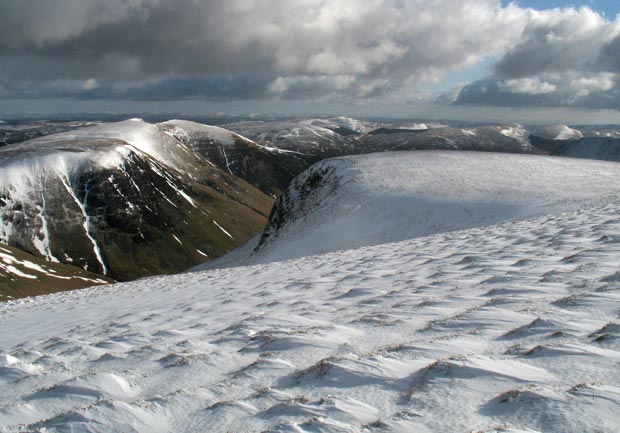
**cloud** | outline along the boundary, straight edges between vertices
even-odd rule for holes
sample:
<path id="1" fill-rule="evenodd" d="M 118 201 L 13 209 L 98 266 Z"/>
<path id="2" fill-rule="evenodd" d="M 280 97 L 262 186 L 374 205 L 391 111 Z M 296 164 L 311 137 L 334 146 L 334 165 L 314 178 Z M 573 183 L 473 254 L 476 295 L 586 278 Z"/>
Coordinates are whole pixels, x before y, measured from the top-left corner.
<path id="1" fill-rule="evenodd" d="M 464 86 L 454 100 L 458 104 L 509 106 L 534 106 L 620 109 L 620 59 L 620 18 L 610 22 L 588 8 L 569 8 L 544 11 L 530 11 L 531 16 L 518 44 L 504 53 L 495 64 L 490 76 Z"/>
<path id="2" fill-rule="evenodd" d="M 538 74 L 571 70 L 589 70 L 596 67 L 602 47 L 620 33 L 620 21 L 608 22 L 600 15 L 587 7 L 577 9 L 572 8 L 564 9 L 553 9 L 545 11 L 530 11 L 530 16 L 518 44 L 506 52 L 494 67 L 494 76 L 503 79 L 531 77 Z"/>
<path id="3" fill-rule="evenodd" d="M 603 72 L 586 74 L 577 72 L 567 72 L 562 74 L 554 73 L 543 74 L 536 78 L 530 78 L 507 80 L 499 80 L 490 78 L 474 82 L 463 87 L 453 101 L 457 104 L 486 105 L 512 107 L 510 106 L 523 107 L 533 106 L 546 107 L 571 107 L 605 109 L 620 109 L 620 78 L 615 74 Z"/>
<path id="4" fill-rule="evenodd" d="M 246 99 L 339 99 L 344 102 L 370 98 L 399 103 L 416 101 L 426 94 L 425 86 L 440 83 L 447 71 L 467 70 L 483 60 L 497 59 L 488 78 L 468 85 L 454 99 L 457 103 L 496 104 L 593 104 L 594 97 L 606 95 L 605 104 L 615 104 L 618 80 L 609 74 L 620 70 L 620 20 L 611 22 L 587 8 L 536 11 L 511 4 L 503 7 L 499 0 L 301 0 L 29 0 L 0 0 L 0 27 L 4 33 L 0 41 L 0 85 L 4 98 L 24 98 L 69 97 L 81 99 L 141 100 L 200 99 L 216 101 Z"/>
<path id="5" fill-rule="evenodd" d="M 335 91 L 355 97 L 376 97 L 389 89 L 396 91 L 401 84 L 431 81 L 448 69 L 469 67 L 490 54 L 500 52 L 514 42 L 524 25 L 524 10 L 515 6 L 502 7 L 497 0 L 434 1 L 410 0 L 226 0 L 59 0 L 52 2 L 41 0 L 0 0 L 0 27 L 4 31 L 0 43 L 0 81 L 8 88 L 30 87 L 34 95 L 58 80 L 75 80 L 77 90 L 84 80 L 134 82 L 138 87 L 147 80 L 162 80 L 162 86 L 203 80 L 256 75 L 271 78 L 262 93 L 263 97 L 319 97 Z M 360 85 L 352 86 L 332 85 L 341 81 L 347 76 Z M 182 86 L 177 86 L 180 98 L 192 93 Z M 278 83 L 286 85 L 286 91 L 274 91 Z M 196 89 L 197 97 L 204 94 L 200 85 Z"/>
<path id="6" fill-rule="evenodd" d="M 542 94 L 547 94 L 555 92 L 557 89 L 557 85 L 544 81 L 537 77 L 533 78 L 529 78 L 511 79 L 498 83 L 499 86 L 503 88 L 504 91 L 512 93 L 521 93 L 533 95 Z"/>
<path id="7" fill-rule="evenodd" d="M 620 73 L 620 35 L 619 35 L 609 41 L 601 48 L 597 62 L 597 67 L 603 70 L 613 72 Z"/>

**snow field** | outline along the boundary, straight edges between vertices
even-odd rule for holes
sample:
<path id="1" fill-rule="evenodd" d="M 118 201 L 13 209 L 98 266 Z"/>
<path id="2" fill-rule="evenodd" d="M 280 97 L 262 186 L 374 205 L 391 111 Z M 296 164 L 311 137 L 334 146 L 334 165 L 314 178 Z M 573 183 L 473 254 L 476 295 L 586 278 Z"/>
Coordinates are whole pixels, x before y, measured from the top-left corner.
<path id="1" fill-rule="evenodd" d="M 1 335 L 0 418 L 3 431 L 86 431 L 385 432 L 615 432 L 620 421 L 620 326 L 617 319 L 620 308 L 620 204 L 609 204 L 540 217 L 271 264 L 155 278 L 4 304 L 0 313 L 0 326 L 14 331 Z"/>

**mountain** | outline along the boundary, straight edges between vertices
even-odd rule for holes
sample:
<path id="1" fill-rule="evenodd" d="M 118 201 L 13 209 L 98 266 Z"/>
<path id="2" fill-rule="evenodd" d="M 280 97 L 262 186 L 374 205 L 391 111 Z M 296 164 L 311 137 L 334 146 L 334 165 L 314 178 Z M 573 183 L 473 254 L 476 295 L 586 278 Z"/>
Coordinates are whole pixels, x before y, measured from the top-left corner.
<path id="1" fill-rule="evenodd" d="M 594 203 L 602 203 L 620 197 L 620 164 L 528 155 L 470 152 L 419 151 L 415 152 L 391 152 L 333 159 L 317 163 L 294 180 L 275 205 L 266 228 L 261 237 L 241 250 L 213 262 L 198 266 L 197 270 L 276 261 L 402 240 L 550 213 L 567 211 Z"/>
<path id="2" fill-rule="evenodd" d="M 471 128 L 438 127 L 428 128 L 383 128 L 373 131 L 369 134 L 358 138 L 361 147 L 370 152 L 402 150 L 458 150 L 517 153 L 536 153 L 536 149 L 527 141 L 527 131 L 523 126 L 516 125 L 514 126 L 486 126 Z"/>
<path id="3" fill-rule="evenodd" d="M 398 125 L 365 123 L 354 119 L 331 118 L 333 119 L 305 119 L 283 122 L 243 122 L 227 125 L 228 128 L 263 145 L 300 153 L 308 166 L 319 160 L 338 156 L 400 150 L 465 150 L 519 153 L 536 153 L 537 149 L 531 145 L 527 138 L 528 130 L 519 125 L 484 126 L 472 128 L 457 128 L 434 124 L 412 124 Z M 339 128 L 347 128 L 349 132 L 338 133 Z M 348 128 L 340 125 L 351 125 Z"/>
<path id="4" fill-rule="evenodd" d="M 551 155 L 556 155 L 575 158 L 581 158 L 620 162 L 620 138 L 594 137 L 587 137 L 576 141 L 572 141 L 564 142 L 553 151 Z"/>
<path id="5" fill-rule="evenodd" d="M 96 274 L 89 273 L 78 267 L 51 262 L 29 254 L 15 248 L 0 244 L 0 302 L 31 296 L 46 294 L 66 290 L 70 290 L 110 283 L 114 281 Z"/>
<path id="6" fill-rule="evenodd" d="M 596 129 L 592 127 L 586 128 L 582 131 L 568 127 L 560 124 L 560 126 L 548 126 L 537 129 L 531 132 L 529 139 L 534 146 L 551 155 L 560 156 L 611 161 L 620 161 L 620 134 L 617 130 L 600 127 Z"/>
<path id="7" fill-rule="evenodd" d="M 172 273 L 228 252 L 261 230 L 274 200 L 242 180 L 216 167 L 190 147 L 174 139 L 154 125 L 135 119 L 122 122 L 95 126 L 48 136 L 4 147 L 0 151 L 0 241 L 46 259 L 66 263 L 119 280 L 127 280 L 153 274 Z"/>
<path id="8" fill-rule="evenodd" d="M 535 129 L 531 132 L 531 135 L 545 140 L 578 140 L 583 138 L 584 134 L 580 131 L 576 129 L 570 127 L 566 125 L 548 125 L 550 126 L 539 127 Z"/>
<path id="9" fill-rule="evenodd" d="M 197 432 L 416 432 L 552 433 L 615 432 L 620 422 L 620 374 L 619 272 L 620 234 L 617 164 L 564 158 L 463 153 L 414 152 L 349 158 L 319 164 L 334 170 L 311 182 L 317 192 L 334 183 L 339 198 L 345 190 L 367 200 L 315 202 L 314 216 L 326 215 L 307 227 L 306 233 L 321 233 L 321 225 L 345 225 L 347 217 L 360 238 L 377 239 L 377 226 L 391 230 L 388 239 L 401 240 L 266 264 L 144 279 L 128 283 L 62 293 L 1 306 L 0 326 L 11 331 L 0 333 L 0 429 L 6 432 Z M 425 158 L 428 168 L 408 168 L 417 158 Z M 418 223 L 430 230 L 410 239 Z M 344 230 L 323 239 L 338 244 Z M 370 218 L 360 225 L 355 216 L 363 212 Z M 339 176 L 353 181 L 345 185 L 336 181 Z M 313 201 L 313 192 L 297 199 Z M 409 207 L 424 199 L 425 208 Z M 459 229 L 474 221 L 477 227 Z M 303 216 L 291 214 L 289 223 Z"/>
<path id="10" fill-rule="evenodd" d="M 73 130 L 100 123 L 91 121 L 67 121 L 63 122 L 57 121 L 24 121 L 12 123 L 8 123 L 0 121 L 0 146 L 8 145 L 56 133 Z"/>
<path id="11" fill-rule="evenodd" d="M 221 169 L 248 182 L 267 194 L 277 197 L 288 185 L 291 179 L 307 167 L 305 162 L 298 153 L 258 144 L 238 134 L 222 128 L 183 120 L 172 120 L 156 125 L 162 130 L 190 148 Z"/>
<path id="12" fill-rule="evenodd" d="M 15 140 L 36 136 L 40 138 L 4 146 L 0 157 L 0 241 L 47 259 L 70 264 L 123 281 L 154 274 L 173 273 L 223 255 L 260 233 L 273 202 L 296 176 L 318 161 L 328 158 L 387 151 L 435 149 L 517 153 L 547 153 L 579 157 L 616 158 L 615 143 L 595 145 L 564 138 L 585 135 L 581 140 L 591 140 L 611 134 L 612 129 L 589 129 L 584 132 L 564 126 L 540 128 L 533 133 L 520 125 L 459 127 L 430 122 L 372 122 L 343 117 L 272 121 L 247 121 L 230 124 L 224 128 L 176 119 L 154 125 L 140 120 L 84 126 L 89 122 L 25 122 L 0 126 L 6 131 L 22 131 Z"/>
<path id="13" fill-rule="evenodd" d="M 352 118 L 345 116 L 336 116 L 338 117 L 333 117 L 313 119 L 305 119 L 300 122 L 305 125 L 323 128 L 331 130 L 341 135 L 349 135 L 366 134 L 380 127 L 380 123 L 371 122 Z"/>
<path id="14" fill-rule="evenodd" d="M 302 119 L 295 121 L 272 121 L 240 122 L 226 125 L 226 128 L 245 136 L 262 145 L 281 150 L 297 152 L 297 157 L 309 165 L 322 159 L 339 155 L 359 153 L 364 151 L 353 144 L 349 138 L 333 131 L 321 122 L 317 125 L 317 119 Z"/>

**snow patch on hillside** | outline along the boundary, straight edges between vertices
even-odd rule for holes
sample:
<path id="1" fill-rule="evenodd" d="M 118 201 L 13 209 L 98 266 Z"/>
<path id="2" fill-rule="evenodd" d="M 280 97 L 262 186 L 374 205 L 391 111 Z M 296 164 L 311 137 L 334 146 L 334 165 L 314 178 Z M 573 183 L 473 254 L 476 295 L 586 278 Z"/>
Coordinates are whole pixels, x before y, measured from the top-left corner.
<path id="1" fill-rule="evenodd" d="M 212 126 L 190 121 L 174 119 L 158 124 L 161 129 L 173 137 L 185 135 L 188 139 L 190 134 L 200 133 L 208 136 L 213 140 L 223 145 L 229 146 L 234 145 L 236 139 L 242 139 L 239 135 L 220 127 Z"/>
<path id="2" fill-rule="evenodd" d="M 337 117 L 314 119 L 306 119 L 299 122 L 300 124 L 334 130 L 341 128 L 345 128 L 358 133 L 363 134 L 367 133 L 379 127 L 379 124 L 360 120 L 345 116 L 339 116 Z"/>
<path id="3" fill-rule="evenodd" d="M 220 127 L 208 125 L 190 121 L 182 120 L 170 120 L 157 125 L 165 133 L 178 140 L 191 146 L 194 141 L 192 136 L 205 136 L 222 146 L 227 147 L 233 146 L 239 142 L 273 153 L 296 153 L 298 152 L 289 151 L 270 146 L 266 146 L 255 142 L 241 135 Z M 221 148 L 225 156 L 225 149 Z M 232 173 L 228 167 L 228 171 Z"/>
<path id="4" fill-rule="evenodd" d="M 41 264 L 34 263 L 33 261 L 16 257 L 12 251 L 4 246 L 0 244 L 0 276 L 12 279 L 25 278 L 31 280 L 36 280 L 45 277 L 55 278 L 61 280 L 78 279 L 96 284 L 102 284 L 107 282 L 100 279 L 77 276 L 67 276 L 58 274 L 52 267 Z"/>
<path id="5" fill-rule="evenodd" d="M 531 132 L 531 135 L 545 139 L 552 140 L 578 140 L 582 138 L 583 134 L 578 130 L 569 127 L 565 125 L 552 125 L 538 128 Z"/>
<path id="6" fill-rule="evenodd" d="M 516 139 L 516 140 L 524 142 L 526 140 L 528 133 L 527 129 L 520 125 L 511 126 L 500 129 L 500 133 L 505 136 Z"/>

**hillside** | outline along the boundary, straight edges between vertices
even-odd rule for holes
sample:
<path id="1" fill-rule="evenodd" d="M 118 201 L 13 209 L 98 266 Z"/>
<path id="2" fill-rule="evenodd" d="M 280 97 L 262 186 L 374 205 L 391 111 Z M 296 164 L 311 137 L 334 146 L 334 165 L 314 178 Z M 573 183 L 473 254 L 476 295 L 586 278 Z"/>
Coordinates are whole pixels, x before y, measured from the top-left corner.
<path id="1" fill-rule="evenodd" d="M 375 168 L 385 166 L 385 155 L 345 159 L 333 165 L 336 174 L 353 179 L 340 189 L 375 185 L 373 192 L 417 198 L 422 184 L 426 185 L 428 210 L 443 210 L 450 202 L 455 222 L 464 216 L 457 211 L 460 199 L 477 219 L 494 207 L 502 212 L 478 222 L 479 227 L 446 232 L 447 226 L 409 240 L 412 231 L 402 233 L 402 240 L 273 263 L 154 278 L 2 304 L 0 326 L 14 331 L 0 334 L 0 428 L 7 432 L 64 431 L 116 432 L 196 432 L 207 428 L 214 432 L 394 432 L 575 433 L 592 432 L 615 433 L 620 419 L 617 409 L 620 404 L 618 262 L 620 248 L 619 199 L 615 164 L 571 159 L 516 156 L 512 170 L 486 171 L 499 156 L 473 153 L 451 165 L 465 171 L 460 178 L 452 178 L 443 153 L 429 152 L 437 164 L 408 182 L 412 157 L 391 155 L 403 161 L 379 178 Z M 407 228 L 393 217 L 404 214 L 405 206 L 378 214 L 359 227 L 346 203 L 320 202 L 326 212 L 351 217 L 359 234 L 372 233 L 374 226 Z M 518 173 L 525 183 L 522 191 L 510 185 Z M 513 207 L 499 204 L 517 199 Z M 372 201 L 358 204 L 373 209 Z M 462 179 L 479 179 L 468 185 Z M 539 185 L 543 191 L 527 192 Z M 308 232 L 320 230 L 318 222 Z"/>
<path id="2" fill-rule="evenodd" d="M 9 145 L 48 135 L 82 128 L 96 124 L 101 122 L 83 121 L 50 121 L 43 120 L 39 121 L 23 121 L 8 123 L 0 121 L 0 146 Z"/>
<path id="3" fill-rule="evenodd" d="M 4 147 L 0 151 L 0 241 L 40 257 L 69 264 L 119 280 L 127 280 L 153 274 L 174 273 L 230 251 L 260 231 L 274 200 L 246 182 L 220 169 L 189 147 L 166 134 L 154 125 L 135 119 L 122 122 L 95 126 L 48 136 Z"/>
<path id="4" fill-rule="evenodd" d="M 421 151 L 417 152 L 392 152 L 334 159 L 318 163 L 298 177 L 276 203 L 267 226 L 255 250 L 255 243 L 223 259 L 197 268 L 263 263 L 390 242 L 443 232 L 487 225 L 506 220 L 511 220 L 574 209 L 595 202 L 614 200 L 620 196 L 620 166 L 613 163 L 528 155 L 469 152 Z"/>
<path id="5" fill-rule="evenodd" d="M 298 153 L 258 144 L 240 135 L 222 128 L 183 120 L 172 120 L 158 124 L 159 128 L 187 146 L 221 169 L 248 182 L 267 194 L 277 197 L 288 185 L 290 180 L 306 168 L 307 164 Z"/>
<path id="6" fill-rule="evenodd" d="M 243 122 L 227 125 L 227 128 L 266 146 L 300 153 L 309 165 L 322 159 L 339 156 L 401 150 L 463 150 L 517 153 L 540 153 L 529 142 L 527 129 L 519 125 L 506 125 L 459 128 L 436 124 L 382 124 L 366 122 L 344 117 L 319 119 L 300 119 L 295 121 Z"/>
<path id="7" fill-rule="evenodd" d="M 89 273 L 78 267 L 57 263 L 42 259 L 6 245 L 0 244 L 0 302 L 14 299 L 46 294 L 61 291 L 76 289 L 110 283 L 114 281 L 96 274 Z"/>
<path id="8" fill-rule="evenodd" d="M 467 128 L 443 127 L 423 128 L 427 125 L 415 125 L 409 129 L 399 128 L 395 129 L 385 128 L 378 129 L 369 134 L 357 138 L 364 148 L 374 152 L 389 150 L 395 151 L 400 150 L 455 150 L 518 153 L 537 153 L 536 149 L 530 143 L 527 137 L 528 131 L 521 125 L 484 126 Z"/>
<path id="9" fill-rule="evenodd" d="M 562 142 L 552 153 L 554 155 L 576 158 L 581 158 L 620 162 L 620 138 L 598 137 L 587 137 L 579 140 Z"/>

